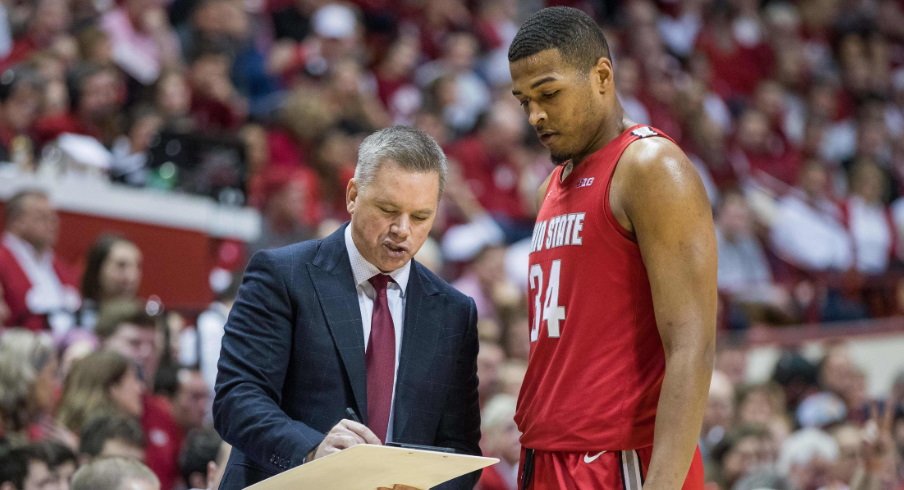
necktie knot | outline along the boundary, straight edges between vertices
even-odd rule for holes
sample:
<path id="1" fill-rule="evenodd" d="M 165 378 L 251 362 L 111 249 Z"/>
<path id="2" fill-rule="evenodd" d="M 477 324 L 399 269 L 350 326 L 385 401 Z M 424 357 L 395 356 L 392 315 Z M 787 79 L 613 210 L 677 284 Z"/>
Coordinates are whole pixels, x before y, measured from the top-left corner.
<path id="1" fill-rule="evenodd" d="M 370 278 L 369 281 L 372 285 L 378 294 L 379 293 L 386 290 L 388 283 L 393 281 L 390 275 L 384 274 L 377 274 Z"/>

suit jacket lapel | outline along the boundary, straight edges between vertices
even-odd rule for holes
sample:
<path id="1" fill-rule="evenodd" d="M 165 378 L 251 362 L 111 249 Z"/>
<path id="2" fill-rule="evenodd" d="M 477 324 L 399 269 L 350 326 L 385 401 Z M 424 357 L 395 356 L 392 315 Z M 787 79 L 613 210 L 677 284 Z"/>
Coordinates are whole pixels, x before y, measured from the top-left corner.
<path id="1" fill-rule="evenodd" d="M 365 369 L 363 329 L 356 289 L 344 239 L 345 226 L 325 239 L 313 262 L 308 265 L 308 270 L 331 334 L 349 378 L 358 413 L 362 418 L 367 415 L 366 396 L 366 373 Z"/>
<path id="2" fill-rule="evenodd" d="M 404 440 L 407 421 L 413 412 L 419 396 L 414 390 L 418 385 L 416 379 L 422 377 L 429 368 L 433 359 L 441 331 L 443 309 L 442 298 L 433 284 L 425 279 L 420 272 L 420 264 L 413 262 L 407 293 L 405 319 L 394 401 L 394 412 L 393 435 L 395 440 Z"/>

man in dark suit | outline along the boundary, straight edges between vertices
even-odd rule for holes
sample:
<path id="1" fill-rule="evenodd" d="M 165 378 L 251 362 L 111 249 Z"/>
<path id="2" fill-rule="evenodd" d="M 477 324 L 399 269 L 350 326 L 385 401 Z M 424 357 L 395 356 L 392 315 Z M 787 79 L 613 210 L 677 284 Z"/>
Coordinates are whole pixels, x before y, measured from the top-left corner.
<path id="1" fill-rule="evenodd" d="M 250 262 L 225 329 L 213 410 L 216 429 L 233 448 L 220 488 L 239 489 L 303 463 L 361 443 L 379 444 L 388 441 L 449 447 L 460 453 L 479 454 L 479 414 L 476 369 L 477 342 L 475 301 L 457 291 L 412 259 L 431 229 L 445 180 L 446 166 L 444 153 L 433 139 L 418 130 L 394 126 L 372 134 L 361 143 L 354 179 L 347 186 L 347 206 L 352 222 L 323 240 L 313 240 L 255 254 Z M 477 476 L 471 474 L 443 485 L 443 489 L 471 489 Z M 350 420 L 346 410 L 352 409 L 364 424 Z"/>

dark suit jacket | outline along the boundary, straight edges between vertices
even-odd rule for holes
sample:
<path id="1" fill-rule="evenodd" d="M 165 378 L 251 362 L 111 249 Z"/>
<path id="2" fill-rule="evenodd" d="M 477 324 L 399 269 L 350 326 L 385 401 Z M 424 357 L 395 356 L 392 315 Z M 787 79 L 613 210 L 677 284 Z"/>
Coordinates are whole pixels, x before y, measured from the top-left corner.
<path id="1" fill-rule="evenodd" d="M 344 227 L 325 239 L 308 241 L 255 254 L 248 265 L 243 282 L 225 328 L 213 408 L 215 428 L 233 448 L 220 489 L 239 489 L 298 465 L 344 415 L 348 406 L 366 418 L 367 406 L 363 331 L 356 289 L 345 243 Z M 414 261 L 406 293 L 405 319 L 395 393 L 393 439 L 400 442 L 450 447 L 460 453 L 479 454 L 480 421 L 477 390 L 476 359 L 478 349 L 475 302 L 453 288 Z M 479 474 L 471 474 L 439 487 L 445 489 L 471 489 Z"/>

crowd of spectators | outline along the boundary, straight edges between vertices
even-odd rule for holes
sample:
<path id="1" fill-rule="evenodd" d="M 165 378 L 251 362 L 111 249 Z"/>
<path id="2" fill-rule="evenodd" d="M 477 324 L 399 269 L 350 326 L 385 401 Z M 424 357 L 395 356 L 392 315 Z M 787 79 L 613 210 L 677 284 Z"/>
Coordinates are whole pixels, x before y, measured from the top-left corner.
<path id="1" fill-rule="evenodd" d="M 0 10 L 0 175 L 36 174 L 47 179 L 87 176 L 144 191 L 203 193 L 226 206 L 254 206 L 262 216 L 260 235 L 242 254 L 324 235 L 346 220 L 345 185 L 353 172 L 357 145 L 368 132 L 393 124 L 413 125 L 436 137 L 450 158 L 450 176 L 433 234 L 417 258 L 477 301 L 481 342 L 478 362 L 485 452 L 503 460 L 480 481 L 484 490 L 515 488 L 519 438 L 512 417 L 527 358 L 526 257 L 539 185 L 553 167 L 511 94 L 506 48 L 526 14 L 548 4 L 582 7 L 600 21 L 611 45 L 619 94 L 628 119 L 663 129 L 681 145 L 697 168 L 713 205 L 719 248 L 720 327 L 724 332 L 901 315 L 904 311 L 904 4 L 898 0 L 557 0 L 348 0 L 1 0 Z M 214 487 L 228 449 L 210 429 L 209 408 L 223 324 L 237 290 L 242 263 L 210 275 L 213 302 L 188 312 L 166 311 L 158 301 L 139 298 L 144 251 L 122 234 L 98 236 L 79 271 L 54 256 L 59 222 L 50 194 L 31 188 L 6 200 L 0 260 L 0 426 L 0 483 L 19 489 L 68 487 L 77 467 L 86 467 L 84 482 L 103 472 L 142 474 L 115 457 L 143 460 L 164 490 Z M 843 345 L 829 346 L 820 360 L 789 352 L 776 365 L 771 382 L 749 385 L 743 348 L 722 346 L 700 442 L 712 488 L 900 488 L 904 435 L 904 376 L 882 401 L 867 398 L 863 373 Z"/>

